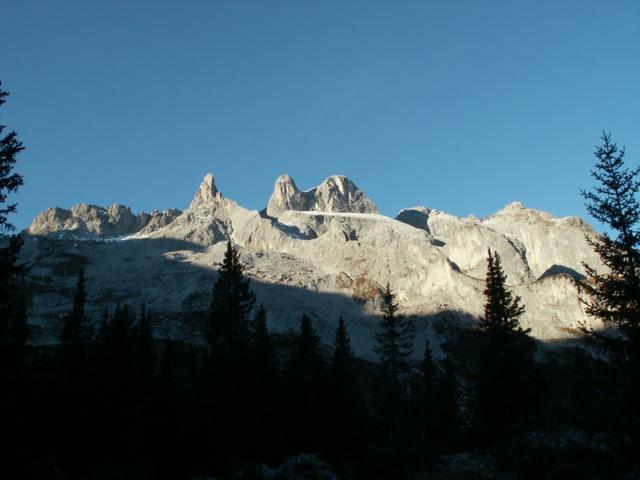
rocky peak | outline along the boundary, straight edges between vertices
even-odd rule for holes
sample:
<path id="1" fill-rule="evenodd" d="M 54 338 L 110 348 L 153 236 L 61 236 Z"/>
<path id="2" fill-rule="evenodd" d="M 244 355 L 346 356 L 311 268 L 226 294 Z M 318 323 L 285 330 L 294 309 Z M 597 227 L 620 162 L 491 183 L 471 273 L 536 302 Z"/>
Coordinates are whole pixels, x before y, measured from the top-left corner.
<path id="1" fill-rule="evenodd" d="M 74 206 L 69 210 L 56 207 L 48 209 L 36 216 L 26 233 L 40 236 L 52 234 L 67 235 L 92 238 L 97 237 L 117 237 L 135 234 L 141 230 L 154 231 L 172 222 L 181 212 L 177 210 L 166 210 L 162 212 L 155 211 L 150 214 L 143 212 L 136 216 L 128 206 L 115 204 L 105 208 L 100 206 L 88 204 L 79 204 Z"/>
<path id="2" fill-rule="evenodd" d="M 308 206 L 308 198 L 304 193 L 299 191 L 293 179 L 289 175 L 285 174 L 278 177 L 275 183 L 273 192 L 268 203 L 267 212 L 273 214 L 287 210 L 307 210 Z"/>
<path id="3" fill-rule="evenodd" d="M 281 175 L 276 181 L 273 193 L 270 198 L 267 208 L 267 214 L 275 216 L 284 210 L 313 211 L 343 212 L 360 213 L 378 213 L 378 207 L 347 177 L 337 175 L 328 177 L 321 185 L 306 191 L 299 191 L 293 179 L 288 175 Z"/>
<path id="4" fill-rule="evenodd" d="M 190 206 L 190 209 L 194 209 L 204 205 L 211 205 L 222 198 L 222 194 L 218 190 L 215 184 L 214 174 L 208 173 L 204 178 Z"/>
<path id="5" fill-rule="evenodd" d="M 316 210 L 322 211 L 364 213 L 378 213 L 378 208 L 349 178 L 342 176 L 330 176 L 320 186 L 315 189 L 315 203 Z"/>

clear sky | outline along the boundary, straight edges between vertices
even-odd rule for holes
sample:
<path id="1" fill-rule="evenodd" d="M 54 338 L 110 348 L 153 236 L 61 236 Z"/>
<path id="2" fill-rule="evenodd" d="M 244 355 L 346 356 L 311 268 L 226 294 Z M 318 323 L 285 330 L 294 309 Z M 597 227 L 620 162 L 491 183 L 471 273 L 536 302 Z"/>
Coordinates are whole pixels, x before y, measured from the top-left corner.
<path id="1" fill-rule="evenodd" d="M 612 132 L 619 144 L 626 144 L 630 165 L 640 161 L 640 3 L 636 1 L 372 1 L 67 1 L 3 0 L 0 36 L 0 79 L 11 94 L 1 112 L 0 122 L 17 131 L 26 148 L 16 168 L 26 179 L 18 198 L 20 212 L 11 218 L 19 229 L 27 226 L 34 215 L 50 206 L 69 207 L 77 203 L 128 204 L 135 211 L 187 207 L 205 172 L 212 172 L 222 193 L 249 208 L 264 208 L 278 174 L 289 173 L 301 189 L 311 188 L 333 173 L 350 176 L 389 216 L 404 208 L 420 204 L 457 214 L 486 216 L 513 200 L 560 215 L 586 215 L 578 189 L 591 186 L 589 172 L 602 128 Z"/>

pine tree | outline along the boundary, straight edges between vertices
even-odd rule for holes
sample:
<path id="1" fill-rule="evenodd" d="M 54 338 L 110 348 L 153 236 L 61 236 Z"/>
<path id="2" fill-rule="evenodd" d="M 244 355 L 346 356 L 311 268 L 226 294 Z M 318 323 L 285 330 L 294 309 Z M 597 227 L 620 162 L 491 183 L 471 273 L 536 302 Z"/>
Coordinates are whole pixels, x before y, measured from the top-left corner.
<path id="1" fill-rule="evenodd" d="M 354 357 L 348 332 L 343 318 L 339 316 L 339 321 L 335 336 L 333 360 L 332 358 L 330 377 L 331 382 L 332 404 L 334 418 L 337 417 L 344 423 L 346 423 L 345 414 L 352 415 L 357 399 L 357 390 L 355 378 L 353 370 Z"/>
<path id="2" fill-rule="evenodd" d="M 265 306 L 261 304 L 259 309 L 254 318 L 252 324 L 253 328 L 252 335 L 252 341 L 251 343 L 254 369 L 258 371 L 263 375 L 269 376 L 275 372 L 276 362 L 273 341 L 268 330 Z"/>
<path id="3" fill-rule="evenodd" d="M 630 170 L 625 164 L 625 148 L 619 149 L 609 134 L 602 133 L 602 145 L 598 146 L 594 154 L 597 160 L 591 175 L 598 183 L 591 192 L 582 191 L 581 195 L 585 198 L 587 211 L 598 221 L 609 228 L 613 236 L 606 232 L 594 238 L 587 237 L 587 240 L 599 256 L 607 271 L 599 272 L 587 265 L 585 266 L 592 285 L 588 288 L 587 313 L 601 319 L 607 324 L 619 328 L 628 342 L 622 345 L 622 356 L 634 356 L 640 362 L 640 258 L 638 251 L 640 244 L 640 205 L 637 196 L 640 186 L 640 166 Z"/>
<path id="4" fill-rule="evenodd" d="M 618 147 L 609 134 L 603 132 L 602 143 L 595 151 L 596 164 L 591 173 L 597 184 L 591 192 L 582 191 L 588 213 L 610 230 L 594 238 L 586 237 L 606 268 L 604 272 L 585 265 L 590 282 L 584 286 L 589 297 L 585 301 L 587 313 L 602 320 L 607 326 L 615 328 L 622 335 L 609 335 L 585 329 L 588 338 L 608 356 L 610 361 L 604 367 L 607 372 L 603 377 L 602 388 L 606 401 L 599 410 L 615 412 L 609 423 L 615 423 L 630 436 L 636 452 L 640 446 L 640 418 L 638 414 L 638 400 L 640 392 L 640 203 L 637 198 L 640 187 L 640 166 L 630 169 L 625 165 L 625 149 Z"/>
<path id="5" fill-rule="evenodd" d="M 73 303 L 71 311 L 64 317 L 63 324 L 59 337 L 60 342 L 67 347 L 75 346 L 74 347 L 86 345 L 91 340 L 92 332 L 86 315 L 85 308 L 87 294 L 86 293 L 86 278 L 84 273 L 84 269 L 80 269 L 76 283 L 73 298 Z"/>
<path id="6" fill-rule="evenodd" d="M 222 265 L 219 270 L 213 289 L 212 300 L 207 326 L 206 337 L 211 353 L 215 355 L 224 355 L 232 354 L 237 356 L 247 342 L 250 334 L 249 328 L 248 315 L 253 308 L 255 301 L 255 296 L 250 288 L 249 279 L 244 276 L 244 267 L 240 260 L 239 250 L 229 240 Z"/>
<path id="7" fill-rule="evenodd" d="M 480 444 L 487 444 L 499 438 L 507 437 L 526 428 L 535 412 L 535 390 L 538 385 L 536 368 L 533 362 L 534 343 L 528 335 L 529 329 L 522 329 L 518 319 L 524 312 L 524 307 L 520 305 L 520 298 L 513 295 L 506 286 L 506 276 L 502 269 L 500 255 L 488 251 L 485 296 L 485 314 L 479 325 L 480 361 L 475 383 L 474 414 L 472 421 L 476 441 Z"/>
<path id="8" fill-rule="evenodd" d="M 348 331 L 344 319 L 340 316 L 335 335 L 333 359 L 331 364 L 329 398 L 328 406 L 330 410 L 327 424 L 330 428 L 329 445 L 327 453 L 333 455 L 337 461 L 364 454 L 359 448 L 365 444 L 365 415 L 366 407 L 354 372 L 355 360 Z"/>
<path id="9" fill-rule="evenodd" d="M 295 343 L 292 360 L 292 368 L 298 380 L 304 383 L 313 383 L 314 377 L 324 375 L 324 361 L 321 354 L 320 347 L 320 338 L 312 324 L 311 318 L 305 314 L 301 319 L 300 330 Z"/>
<path id="10" fill-rule="evenodd" d="M 353 361 L 353 352 L 351 348 L 350 340 L 343 317 L 339 317 L 339 321 L 336 333 L 334 347 L 334 354 L 332 364 L 332 376 L 335 382 L 344 383 L 349 375 L 349 370 Z"/>
<path id="11" fill-rule="evenodd" d="M 485 314 L 480 324 L 480 328 L 482 332 L 490 334 L 507 334 L 511 332 L 523 333 L 527 333 L 531 330 L 524 330 L 520 327 L 519 318 L 524 312 L 524 307 L 520 305 L 521 299 L 510 292 L 506 286 L 506 276 L 502 270 L 501 259 L 497 252 L 493 254 L 489 248 L 487 261 L 488 267 L 486 278 L 486 286 L 484 291 L 485 299 Z"/>
<path id="12" fill-rule="evenodd" d="M 381 296 L 381 310 L 383 314 L 381 321 L 380 329 L 375 335 L 376 345 L 373 351 L 378 354 L 383 374 L 391 382 L 400 385 L 407 379 L 411 369 L 410 358 L 413 352 L 414 332 L 414 325 L 412 321 L 405 320 L 403 316 L 397 314 L 399 307 L 395 300 L 396 296 L 388 284 Z"/>
<path id="13" fill-rule="evenodd" d="M 292 434 L 301 449 L 306 450 L 316 449 L 321 443 L 328 425 L 325 415 L 327 407 L 327 378 L 324 361 L 320 347 L 320 337 L 317 333 L 309 316 L 305 314 L 301 317 L 300 329 L 295 338 L 289 369 L 290 377 L 290 400 L 292 404 L 290 408 Z"/>
<path id="14" fill-rule="evenodd" d="M 347 328 L 344 322 L 344 318 L 340 317 L 338 321 L 338 327 L 336 330 L 336 338 L 333 349 L 333 360 L 331 363 L 331 370 L 335 378 L 345 374 L 350 368 L 353 361 L 353 352 L 351 349 L 351 340 L 347 332 Z"/>
<path id="15" fill-rule="evenodd" d="M 18 262 L 18 258 L 23 242 L 19 235 L 11 235 L 7 246 L 0 248 L 0 355 L 5 348 L 14 349 L 13 341 L 10 331 L 14 328 L 13 324 L 21 322 L 24 304 L 20 304 L 24 299 L 21 293 L 21 279 L 25 270 Z M 3 136 L 6 126 L 0 124 L 0 234 L 6 234 L 14 231 L 14 227 L 8 220 L 8 215 L 16 211 L 16 204 L 5 204 L 9 195 L 16 192 L 23 183 L 23 177 L 19 174 L 12 172 L 17 160 L 17 156 L 24 148 L 21 142 L 17 140 L 17 134 L 12 131 Z M 2 90 L 0 81 L 0 107 L 5 103 L 8 92 Z M 0 364 L 5 363 L 0 356 Z"/>
<path id="16" fill-rule="evenodd" d="M 414 332 L 413 322 L 405 320 L 398 312 L 399 307 L 395 300 L 396 296 L 387 282 L 385 290 L 381 294 L 381 306 L 382 316 L 379 329 L 375 334 L 374 352 L 378 355 L 380 361 L 376 378 L 376 386 L 374 409 L 379 427 L 381 448 L 386 449 L 385 456 L 392 463 L 408 462 L 409 450 L 412 439 L 412 426 L 408 420 L 412 413 L 410 399 L 408 395 L 412 377 L 412 365 L 410 359 L 413 352 Z"/>
<path id="17" fill-rule="evenodd" d="M 15 192 L 23 185 L 23 177 L 16 173 L 11 173 L 17 160 L 17 156 L 24 148 L 21 142 L 17 140 L 17 134 L 13 131 L 3 136 L 3 132 L 6 127 L 5 125 L 0 125 L 0 233 L 5 233 L 8 231 L 13 231 L 14 227 L 8 222 L 7 215 L 16 212 L 16 204 L 5 205 L 8 194 Z M 9 93 L 1 89 L 2 83 L 0 81 L 0 107 L 4 104 Z"/>

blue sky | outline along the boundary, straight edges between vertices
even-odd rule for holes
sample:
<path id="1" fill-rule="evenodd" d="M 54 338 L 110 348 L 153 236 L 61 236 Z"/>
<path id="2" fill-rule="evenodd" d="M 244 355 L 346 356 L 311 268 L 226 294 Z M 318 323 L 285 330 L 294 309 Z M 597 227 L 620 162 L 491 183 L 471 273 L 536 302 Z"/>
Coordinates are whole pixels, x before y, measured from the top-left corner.
<path id="1" fill-rule="evenodd" d="M 205 173 L 212 172 L 222 193 L 249 208 L 264 208 L 278 174 L 289 173 L 303 190 L 319 184 L 328 174 L 347 174 L 390 216 L 407 206 L 423 205 L 461 215 L 488 215 L 513 200 L 560 215 L 586 215 L 578 189 L 589 187 L 594 147 L 603 128 L 627 147 L 629 164 L 635 165 L 640 156 L 640 2 L 634 1 L 339 1 L 233 1 L 129 2 L 4 0 L 2 11 L 0 79 L 11 94 L 1 112 L 0 121 L 17 131 L 26 148 L 16 169 L 25 176 L 25 185 L 18 196 L 19 212 L 11 218 L 19 229 L 27 226 L 34 215 L 50 206 L 69 207 L 77 203 L 128 204 L 136 211 L 186 207 Z"/>

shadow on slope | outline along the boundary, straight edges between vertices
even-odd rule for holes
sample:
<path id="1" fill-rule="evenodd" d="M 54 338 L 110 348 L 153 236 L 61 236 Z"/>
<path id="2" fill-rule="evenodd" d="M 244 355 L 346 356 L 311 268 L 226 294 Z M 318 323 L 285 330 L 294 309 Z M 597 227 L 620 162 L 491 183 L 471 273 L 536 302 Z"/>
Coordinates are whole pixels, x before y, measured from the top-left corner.
<path id="1" fill-rule="evenodd" d="M 156 335 L 167 338 L 183 338 L 198 342 L 205 313 L 210 305 L 212 288 L 223 250 L 221 242 L 209 248 L 189 241 L 163 238 L 130 239 L 113 242 L 87 240 L 81 241 L 27 237 L 23 254 L 30 268 L 28 280 L 37 341 L 47 341 L 55 337 L 62 317 L 70 308 L 75 280 L 80 269 L 85 268 L 88 278 L 88 310 L 96 323 L 105 309 L 114 308 L 117 302 L 140 305 L 144 300 L 156 319 Z M 322 291 L 316 283 L 294 285 L 264 281 L 259 278 L 260 270 L 247 272 L 252 276 L 251 283 L 257 297 L 257 305 L 263 303 L 268 312 L 269 327 L 275 332 L 284 333 L 298 329 L 301 315 L 309 314 L 324 342 L 330 346 L 333 342 L 338 319 L 343 316 L 348 324 L 354 349 L 360 357 L 373 358 L 374 335 L 380 319 L 375 313 L 377 300 L 373 291 L 364 297 L 346 288 L 343 293 Z M 442 329 L 442 325 L 470 326 L 480 320 L 465 311 L 444 309 L 432 314 L 410 316 L 416 325 L 415 356 L 422 356 L 427 339 L 436 356 L 442 356 L 441 343 L 447 336 L 456 335 L 456 329 Z M 563 338 L 543 341 L 550 346 L 574 345 L 576 340 Z M 194 264 L 194 255 L 200 259 Z M 211 249 L 219 249 L 215 255 Z"/>

